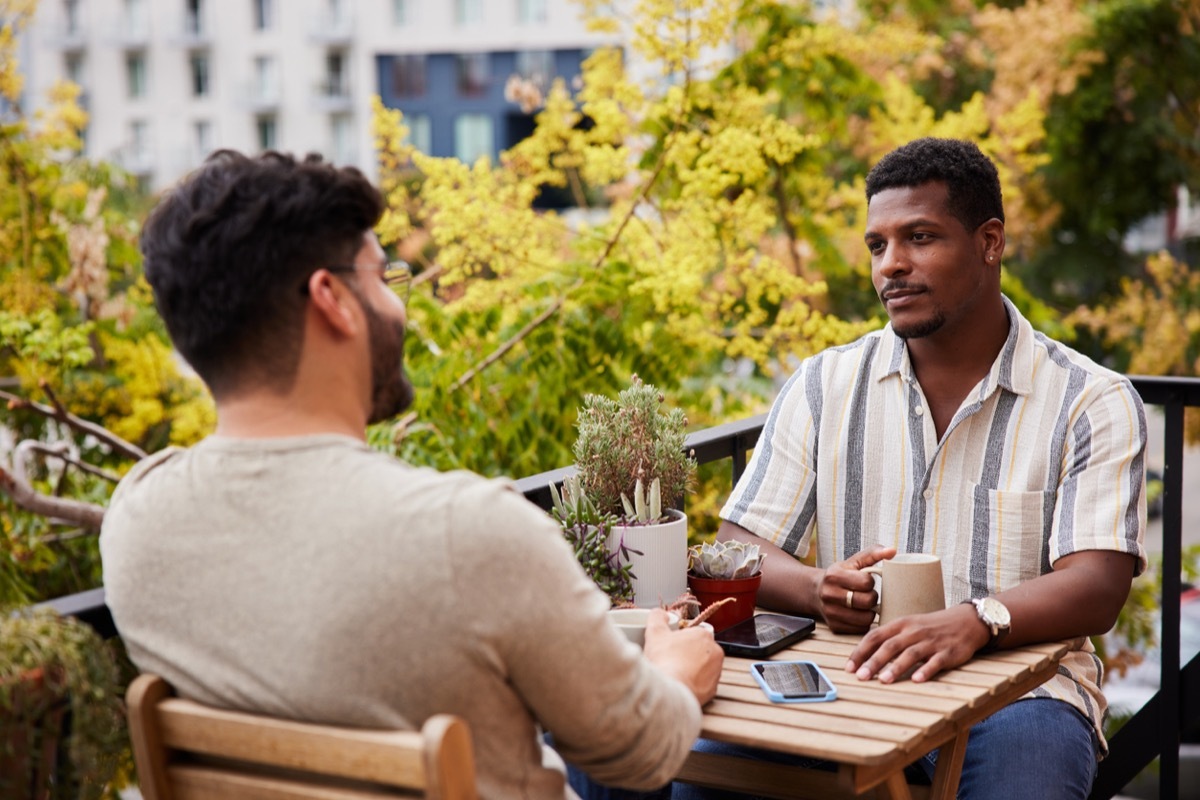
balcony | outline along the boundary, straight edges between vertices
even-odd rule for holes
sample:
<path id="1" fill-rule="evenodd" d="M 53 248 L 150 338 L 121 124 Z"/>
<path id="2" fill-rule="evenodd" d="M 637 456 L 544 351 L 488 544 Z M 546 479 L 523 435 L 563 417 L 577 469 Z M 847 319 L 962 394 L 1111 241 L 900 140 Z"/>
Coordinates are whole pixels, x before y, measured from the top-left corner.
<path id="1" fill-rule="evenodd" d="M 136 18 L 126 18 L 111 27 L 106 38 L 116 47 L 126 50 L 134 50 L 143 49 L 149 46 L 151 37 L 150 25 L 147 19 L 140 17 Z"/>
<path id="2" fill-rule="evenodd" d="M 1180 798 L 1180 736 L 1200 722 L 1200 655 L 1181 668 L 1180 659 L 1184 436 L 1184 408 L 1200 406 L 1200 379 L 1131 377 L 1134 386 L 1147 406 L 1160 408 L 1165 422 L 1161 442 L 1150 441 L 1151 448 L 1161 445 L 1164 460 L 1162 518 L 1162 632 L 1160 679 L 1158 691 L 1122 728 L 1110 737 L 1110 756 L 1101 762 L 1091 796 L 1092 800 L 1104 800 L 1116 796 L 1157 757 L 1159 761 L 1159 798 Z M 731 487 L 745 470 L 748 454 L 756 444 L 767 416 L 763 415 L 692 433 L 685 443 L 700 463 L 729 461 Z M 86 621 L 108 638 L 117 635 L 104 599 L 103 587 L 42 604 Z M 547 510 L 551 505 L 550 484 L 558 484 L 574 471 L 571 466 L 516 480 L 517 487 L 532 502 Z"/>
<path id="3" fill-rule="evenodd" d="M 313 87 L 312 99 L 314 110 L 330 113 L 350 112 L 353 108 L 353 101 L 349 79 L 330 76 L 319 82 Z"/>
<path id="4" fill-rule="evenodd" d="M 321 15 L 312 21 L 308 33 L 308 38 L 312 43 L 328 46 L 345 46 L 351 44 L 354 39 L 355 27 L 353 15 L 342 13 L 328 13 Z"/>
<path id="5" fill-rule="evenodd" d="M 47 47 L 56 49 L 65 53 L 76 52 L 84 49 L 87 43 L 86 28 L 77 22 L 61 24 L 49 30 L 45 35 L 43 42 Z"/>
<path id="6" fill-rule="evenodd" d="M 188 49 L 199 49 L 211 46 L 213 40 L 205 15 L 188 12 L 184 14 L 179 31 L 175 39 L 179 45 Z"/>
<path id="7" fill-rule="evenodd" d="M 254 114 L 267 114 L 277 112 L 281 103 L 281 90 L 277 83 L 256 81 L 244 86 L 240 96 L 242 106 Z"/>
<path id="8" fill-rule="evenodd" d="M 153 173 L 155 168 L 153 152 L 149 148 L 131 145 L 120 148 L 115 154 L 114 160 L 119 167 L 132 175 L 141 178 L 147 177 Z"/>

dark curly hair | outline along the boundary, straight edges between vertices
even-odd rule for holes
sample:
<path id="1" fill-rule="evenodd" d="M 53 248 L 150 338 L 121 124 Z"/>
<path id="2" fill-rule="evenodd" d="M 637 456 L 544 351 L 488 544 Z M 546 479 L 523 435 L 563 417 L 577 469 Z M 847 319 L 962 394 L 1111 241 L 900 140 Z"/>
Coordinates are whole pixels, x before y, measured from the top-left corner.
<path id="1" fill-rule="evenodd" d="M 289 155 L 269 151 L 252 158 L 231 150 L 220 150 L 163 197 L 143 226 L 140 242 L 146 276 L 154 291 L 155 300 L 176 348 L 206 382 L 215 397 L 232 392 L 247 378 L 285 391 L 294 380 L 300 356 L 306 296 L 302 288 L 309 274 L 321 267 L 350 264 L 384 210 L 383 197 L 361 172 L 352 167 L 337 168 L 312 153 L 301 162 Z"/>
<path id="2" fill-rule="evenodd" d="M 866 194 L 868 201 L 876 194 L 887 189 L 915 187 L 931 181 L 940 181 L 946 183 L 948 211 L 960 221 L 969 232 L 993 218 L 1005 221 L 998 171 L 994 164 L 972 141 L 928 137 L 915 140 L 892 151 L 883 157 L 868 174 L 866 181 Z"/>

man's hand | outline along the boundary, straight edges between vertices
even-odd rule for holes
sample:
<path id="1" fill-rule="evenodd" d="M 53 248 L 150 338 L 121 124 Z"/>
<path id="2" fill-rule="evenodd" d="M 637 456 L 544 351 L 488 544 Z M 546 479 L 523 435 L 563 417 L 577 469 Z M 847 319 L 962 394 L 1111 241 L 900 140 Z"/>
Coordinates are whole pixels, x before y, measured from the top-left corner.
<path id="1" fill-rule="evenodd" d="M 708 628 L 696 627 L 673 631 L 669 627 L 666 612 L 661 609 L 653 609 L 650 613 L 645 632 L 644 656 L 663 672 L 685 684 L 693 693 L 702 706 L 715 696 L 724 656 L 722 649 L 715 642 L 712 631 Z"/>
<path id="2" fill-rule="evenodd" d="M 970 659 L 989 639 L 989 630 L 980 620 L 974 607 L 968 604 L 960 604 L 944 610 L 900 618 L 877 628 L 866 635 L 851 654 L 845 671 L 855 673 L 859 680 L 868 680 L 877 675 L 881 683 L 893 683 L 919 664 L 911 679 L 915 682 L 927 681 L 942 671 L 956 667 Z"/>
<path id="3" fill-rule="evenodd" d="M 875 606 L 879 603 L 872 575 L 860 570 L 896 555 L 896 548 L 876 546 L 869 550 L 860 552 L 843 561 L 831 565 L 820 578 L 817 588 L 818 611 L 831 630 L 837 633 L 861 633 L 869 629 L 875 618 Z"/>

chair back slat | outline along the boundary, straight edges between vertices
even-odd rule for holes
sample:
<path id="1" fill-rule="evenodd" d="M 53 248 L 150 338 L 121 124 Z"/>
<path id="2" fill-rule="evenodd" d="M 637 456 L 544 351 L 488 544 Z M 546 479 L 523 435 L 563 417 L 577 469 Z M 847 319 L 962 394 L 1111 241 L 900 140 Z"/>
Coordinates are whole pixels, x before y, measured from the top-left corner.
<path id="1" fill-rule="evenodd" d="M 474 759 L 469 730 L 463 719 L 439 714 L 427 720 L 421 732 L 370 730 L 307 723 L 221 709 L 173 697 L 170 685 L 156 675 L 141 675 L 131 684 L 127 697 L 130 731 L 144 800 L 204 800 L 223 797 L 250 800 L 363 800 L 382 797 L 415 796 L 439 800 L 477 800 Z"/>
<path id="2" fill-rule="evenodd" d="M 234 772 L 201 765 L 179 765 L 168 767 L 170 782 L 174 789 L 173 800 L 282 800 L 378 800 L 382 797 L 395 798 L 418 798 L 423 796 L 418 791 L 411 792 L 395 789 L 389 791 L 373 787 L 365 789 L 352 786 L 327 785 L 321 782 L 304 781 L 273 775 L 257 775 L 247 771 Z"/>
<path id="3" fill-rule="evenodd" d="M 420 732 L 364 730 L 312 724 L 218 709 L 190 701 L 173 698 L 159 704 L 159 724 L 164 745 L 172 749 L 306 771 L 424 789 L 427 784 L 424 758 L 425 740 Z"/>

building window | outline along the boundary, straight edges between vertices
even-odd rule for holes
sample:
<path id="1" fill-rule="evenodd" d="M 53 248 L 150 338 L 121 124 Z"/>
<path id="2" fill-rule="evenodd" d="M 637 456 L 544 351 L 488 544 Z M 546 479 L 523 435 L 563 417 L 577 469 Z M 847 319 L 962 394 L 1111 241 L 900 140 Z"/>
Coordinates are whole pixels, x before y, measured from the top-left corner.
<path id="1" fill-rule="evenodd" d="M 275 115 L 266 115 L 256 118 L 256 139 L 260 150 L 272 150 L 276 148 L 277 138 L 277 121 Z"/>
<path id="2" fill-rule="evenodd" d="M 209 57 L 205 54 L 192 54 L 190 58 L 191 88 L 193 97 L 208 97 L 210 90 Z"/>
<path id="3" fill-rule="evenodd" d="M 185 5 L 185 18 L 184 20 L 185 32 L 190 35 L 197 36 L 204 33 L 203 26 L 203 11 L 202 0 L 186 0 Z"/>
<path id="4" fill-rule="evenodd" d="M 544 23 L 547 19 L 547 5 L 546 0 L 518 0 L 518 22 L 523 24 L 536 23 Z"/>
<path id="5" fill-rule="evenodd" d="M 470 53 L 456 55 L 457 71 L 457 84 L 459 95 L 469 97 L 476 97 L 485 95 L 488 87 L 488 53 Z"/>
<path id="6" fill-rule="evenodd" d="M 126 72 L 128 96 L 135 99 L 144 97 L 146 93 L 146 61 L 144 53 L 136 52 L 127 54 L 126 59 Z"/>
<path id="7" fill-rule="evenodd" d="M 345 97 L 349 95 L 349 89 L 346 71 L 346 61 L 344 53 L 337 51 L 329 51 L 326 56 L 325 82 L 323 88 L 323 94 L 328 97 Z"/>
<path id="8" fill-rule="evenodd" d="M 455 23 L 460 26 L 481 24 L 483 21 L 483 4 L 482 0 L 455 0 Z"/>
<path id="9" fill-rule="evenodd" d="M 194 122 L 193 129 L 194 144 L 196 157 L 198 161 L 204 159 L 213 150 L 213 142 L 212 123 L 207 120 L 199 120 Z"/>
<path id="10" fill-rule="evenodd" d="M 472 163 L 481 156 L 491 156 L 494 151 L 494 126 L 490 116 L 483 114 L 462 114 L 455 119 L 455 156 L 465 163 Z"/>
<path id="11" fill-rule="evenodd" d="M 71 52 L 64 55 L 64 75 L 67 80 L 83 88 L 84 84 L 84 58 L 81 53 Z"/>
<path id="12" fill-rule="evenodd" d="M 395 97 L 415 97 L 424 96 L 426 89 L 426 59 L 424 55 L 416 54 L 394 56 L 392 60 L 390 94 Z"/>
<path id="13" fill-rule="evenodd" d="M 516 55 L 516 68 L 520 77 L 534 84 L 544 91 L 548 88 L 555 73 L 553 52 L 546 50 L 531 50 L 529 51 L 518 51 Z"/>
<path id="14" fill-rule="evenodd" d="M 328 18 L 333 29 L 340 30 L 347 28 L 350 24 L 350 17 L 348 11 L 346 2 L 343 0 L 327 0 Z"/>
<path id="15" fill-rule="evenodd" d="M 393 24 L 398 27 L 408 26 L 414 23 L 414 7 L 416 0 L 392 0 L 392 10 Z"/>
<path id="16" fill-rule="evenodd" d="M 354 161 L 353 141 L 354 137 L 354 129 L 352 116 L 348 114 L 335 114 L 330 117 L 331 151 L 332 160 L 339 164 L 348 164 Z"/>
<path id="17" fill-rule="evenodd" d="M 269 30 L 274 27 L 274 0 L 253 0 L 254 20 L 254 25 L 256 30 L 263 31 Z"/>
<path id="18" fill-rule="evenodd" d="M 80 4 L 79 0 L 63 0 L 64 33 L 68 35 L 76 35 L 82 33 L 82 28 L 80 18 Z"/>
<path id="19" fill-rule="evenodd" d="M 148 35 L 149 29 L 145 0 L 124 0 L 124 11 L 126 30 L 129 35 L 136 37 Z"/>
<path id="20" fill-rule="evenodd" d="M 255 98 L 260 101 L 275 101 L 278 97 L 278 89 L 276 67 L 276 62 L 272 56 L 260 56 L 255 58 L 255 82 L 254 86 Z"/>
<path id="21" fill-rule="evenodd" d="M 431 120 L 427 114 L 405 115 L 403 120 L 408 128 L 408 134 L 405 141 L 413 146 L 417 151 L 427 154 L 431 154 L 432 142 Z"/>
<path id="22" fill-rule="evenodd" d="M 147 168 L 150 156 L 149 135 L 149 123 L 142 120 L 137 120 L 130 123 L 129 164 L 131 171 L 141 171 Z"/>

